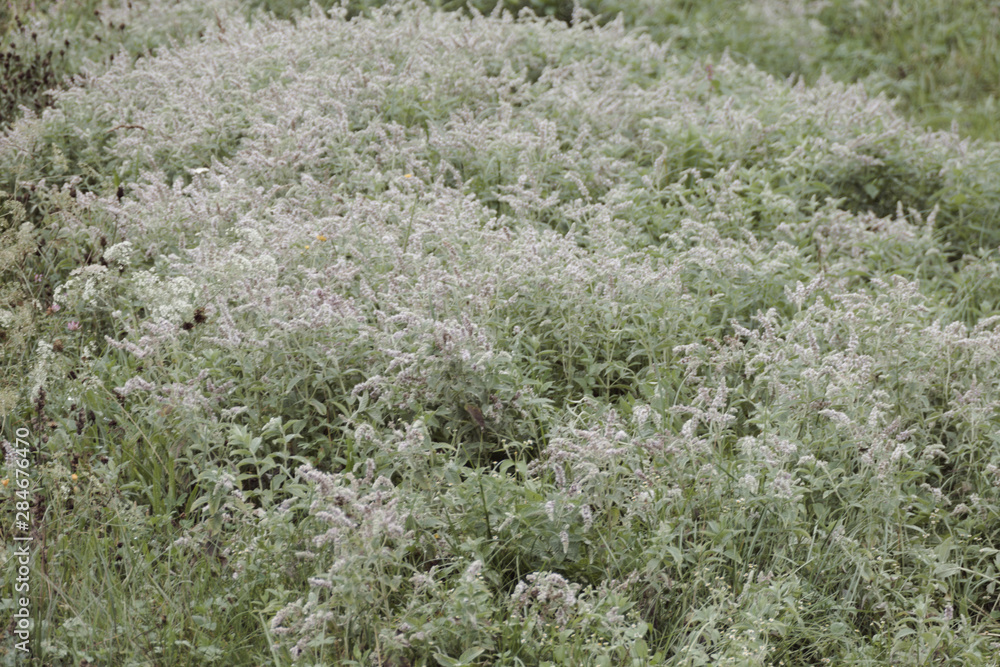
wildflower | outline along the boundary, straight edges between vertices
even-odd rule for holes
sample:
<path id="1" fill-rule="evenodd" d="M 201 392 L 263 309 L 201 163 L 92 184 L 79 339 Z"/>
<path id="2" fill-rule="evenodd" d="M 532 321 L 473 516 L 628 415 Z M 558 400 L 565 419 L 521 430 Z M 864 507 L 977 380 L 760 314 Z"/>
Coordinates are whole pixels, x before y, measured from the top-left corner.
<path id="1" fill-rule="evenodd" d="M 496 532 L 499 533 L 503 531 L 513 523 L 516 517 L 513 513 L 508 513 L 505 518 L 503 522 L 497 527 Z"/>
<path id="2" fill-rule="evenodd" d="M 81 325 L 78 321 L 73 320 L 67 323 L 67 329 L 71 331 L 75 331 L 80 329 Z"/>
<path id="3" fill-rule="evenodd" d="M 834 421 L 838 426 L 847 427 L 852 424 L 851 420 L 845 413 L 835 410 L 830 409 L 820 410 L 818 414 Z"/>
<path id="4" fill-rule="evenodd" d="M 477 559 L 469 565 L 462 577 L 463 580 L 469 583 L 473 582 L 479 576 L 484 564 L 482 560 Z"/>
<path id="5" fill-rule="evenodd" d="M 486 423 L 482 411 L 476 406 L 468 402 L 464 407 L 466 411 L 473 419 L 481 431 L 486 428 Z"/>
<path id="6" fill-rule="evenodd" d="M 137 376 L 136 377 L 130 378 L 124 385 L 114 388 L 115 393 L 120 396 L 123 397 L 127 396 L 135 391 L 152 391 L 157 387 L 141 378 Z"/>
<path id="7" fill-rule="evenodd" d="M 78 475 L 74 473 L 70 477 L 73 482 L 79 481 L 78 480 Z"/>
<path id="8" fill-rule="evenodd" d="M 329 589 L 333 589 L 333 583 L 328 579 L 317 577 L 308 577 L 308 582 L 311 586 L 324 588 Z"/>
<path id="9" fill-rule="evenodd" d="M 775 496 L 783 498 L 792 498 L 794 495 L 794 487 L 792 475 L 785 471 L 780 471 L 771 482 L 771 491 Z"/>
<path id="10" fill-rule="evenodd" d="M 125 241 L 116 244 L 108 248 L 103 254 L 103 258 L 107 262 L 116 264 L 120 268 L 125 268 L 130 262 L 131 256 L 135 249 L 130 242 Z"/>
<path id="11" fill-rule="evenodd" d="M 324 235 L 320 235 L 322 234 L 316 236 L 316 239 L 321 242 L 325 242 L 327 239 L 328 238 Z"/>
<path id="12" fill-rule="evenodd" d="M 580 584 L 572 584 L 557 573 L 535 573 L 527 576 L 525 581 L 519 582 L 511 596 L 512 607 L 516 614 L 524 616 L 531 615 L 544 621 L 553 622 L 562 628 L 577 610 L 578 605 L 577 594 L 580 590 Z"/>
<path id="13" fill-rule="evenodd" d="M 984 467 L 987 473 L 994 478 L 993 482 L 994 486 L 1000 486 L 1000 467 L 993 464 L 988 464 Z"/>
<path id="14" fill-rule="evenodd" d="M 403 177 L 407 179 L 412 178 L 413 178 L 413 174 L 411 173 L 407 173 L 409 174 L 405 174 Z"/>

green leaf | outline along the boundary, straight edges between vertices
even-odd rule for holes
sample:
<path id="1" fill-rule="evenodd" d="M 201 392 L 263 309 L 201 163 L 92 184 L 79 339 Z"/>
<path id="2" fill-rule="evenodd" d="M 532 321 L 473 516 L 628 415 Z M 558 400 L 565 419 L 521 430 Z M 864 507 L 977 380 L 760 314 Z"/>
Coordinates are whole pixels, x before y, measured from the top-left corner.
<path id="1" fill-rule="evenodd" d="M 936 566 L 934 572 L 935 576 L 938 576 L 942 578 L 946 578 L 959 573 L 962 569 L 957 564 L 951 563 L 941 563 Z"/>
<path id="2" fill-rule="evenodd" d="M 440 653 L 433 653 L 435 659 L 441 667 L 461 667 L 461 663 L 457 660 Z"/>
<path id="3" fill-rule="evenodd" d="M 458 658 L 461 663 L 467 664 L 474 660 L 480 655 L 485 652 L 486 649 L 482 647 L 474 647 L 467 650 Z"/>

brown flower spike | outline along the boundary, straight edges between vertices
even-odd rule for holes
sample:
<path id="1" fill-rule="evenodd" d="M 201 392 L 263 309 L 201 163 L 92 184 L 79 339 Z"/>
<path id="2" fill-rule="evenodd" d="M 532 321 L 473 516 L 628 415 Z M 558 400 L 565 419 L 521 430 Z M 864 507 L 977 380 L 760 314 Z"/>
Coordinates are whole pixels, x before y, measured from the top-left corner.
<path id="1" fill-rule="evenodd" d="M 464 408 L 482 431 L 486 429 L 486 424 L 484 416 L 481 410 L 473 404 L 467 403 Z"/>

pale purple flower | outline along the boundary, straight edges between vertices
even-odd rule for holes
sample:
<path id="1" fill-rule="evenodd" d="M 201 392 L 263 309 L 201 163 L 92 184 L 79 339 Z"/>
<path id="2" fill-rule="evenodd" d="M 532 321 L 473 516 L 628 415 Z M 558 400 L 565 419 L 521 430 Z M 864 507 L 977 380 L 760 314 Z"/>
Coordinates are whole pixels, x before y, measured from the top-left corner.
<path id="1" fill-rule="evenodd" d="M 477 559 L 468 566 L 462 576 L 463 582 L 472 583 L 478 577 L 479 577 L 484 564 L 482 560 Z"/>
<path id="2" fill-rule="evenodd" d="M 136 391 L 154 391 L 157 386 L 138 376 L 134 376 L 128 380 L 125 384 L 114 389 L 115 393 L 123 397 L 127 396 Z"/>
<path id="3" fill-rule="evenodd" d="M 12 443 L 5 439 L 2 442 L 5 455 L 5 465 L 10 469 L 16 466 L 19 459 L 16 451 Z"/>
<path id="4" fill-rule="evenodd" d="M 779 471 L 771 481 L 770 488 L 772 494 L 778 497 L 788 499 L 794 497 L 795 493 L 794 481 L 792 475 L 786 471 Z"/>

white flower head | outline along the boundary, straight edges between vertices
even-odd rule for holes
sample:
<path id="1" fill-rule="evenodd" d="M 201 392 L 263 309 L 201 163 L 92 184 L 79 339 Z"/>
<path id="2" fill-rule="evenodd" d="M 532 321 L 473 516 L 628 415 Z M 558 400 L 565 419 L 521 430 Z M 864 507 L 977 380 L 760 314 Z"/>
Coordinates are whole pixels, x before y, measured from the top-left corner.
<path id="1" fill-rule="evenodd" d="M 179 325 L 193 314 L 195 300 L 199 291 L 193 280 L 183 275 L 162 280 L 149 271 L 140 271 L 133 278 L 133 288 L 137 297 L 149 309 L 151 318 L 155 320 L 166 320 Z"/>
<path id="2" fill-rule="evenodd" d="M 65 283 L 57 287 L 54 293 L 53 300 L 55 304 L 67 304 L 67 294 L 75 294 L 80 301 L 88 306 L 97 306 L 109 288 L 110 284 L 107 267 L 99 264 L 93 264 L 75 269 L 70 273 L 70 279 Z"/>
<path id="3" fill-rule="evenodd" d="M 110 264 L 114 264 L 120 268 L 126 267 L 130 264 L 134 250 L 133 245 L 127 241 L 123 241 L 107 248 L 103 255 L 104 260 Z"/>

